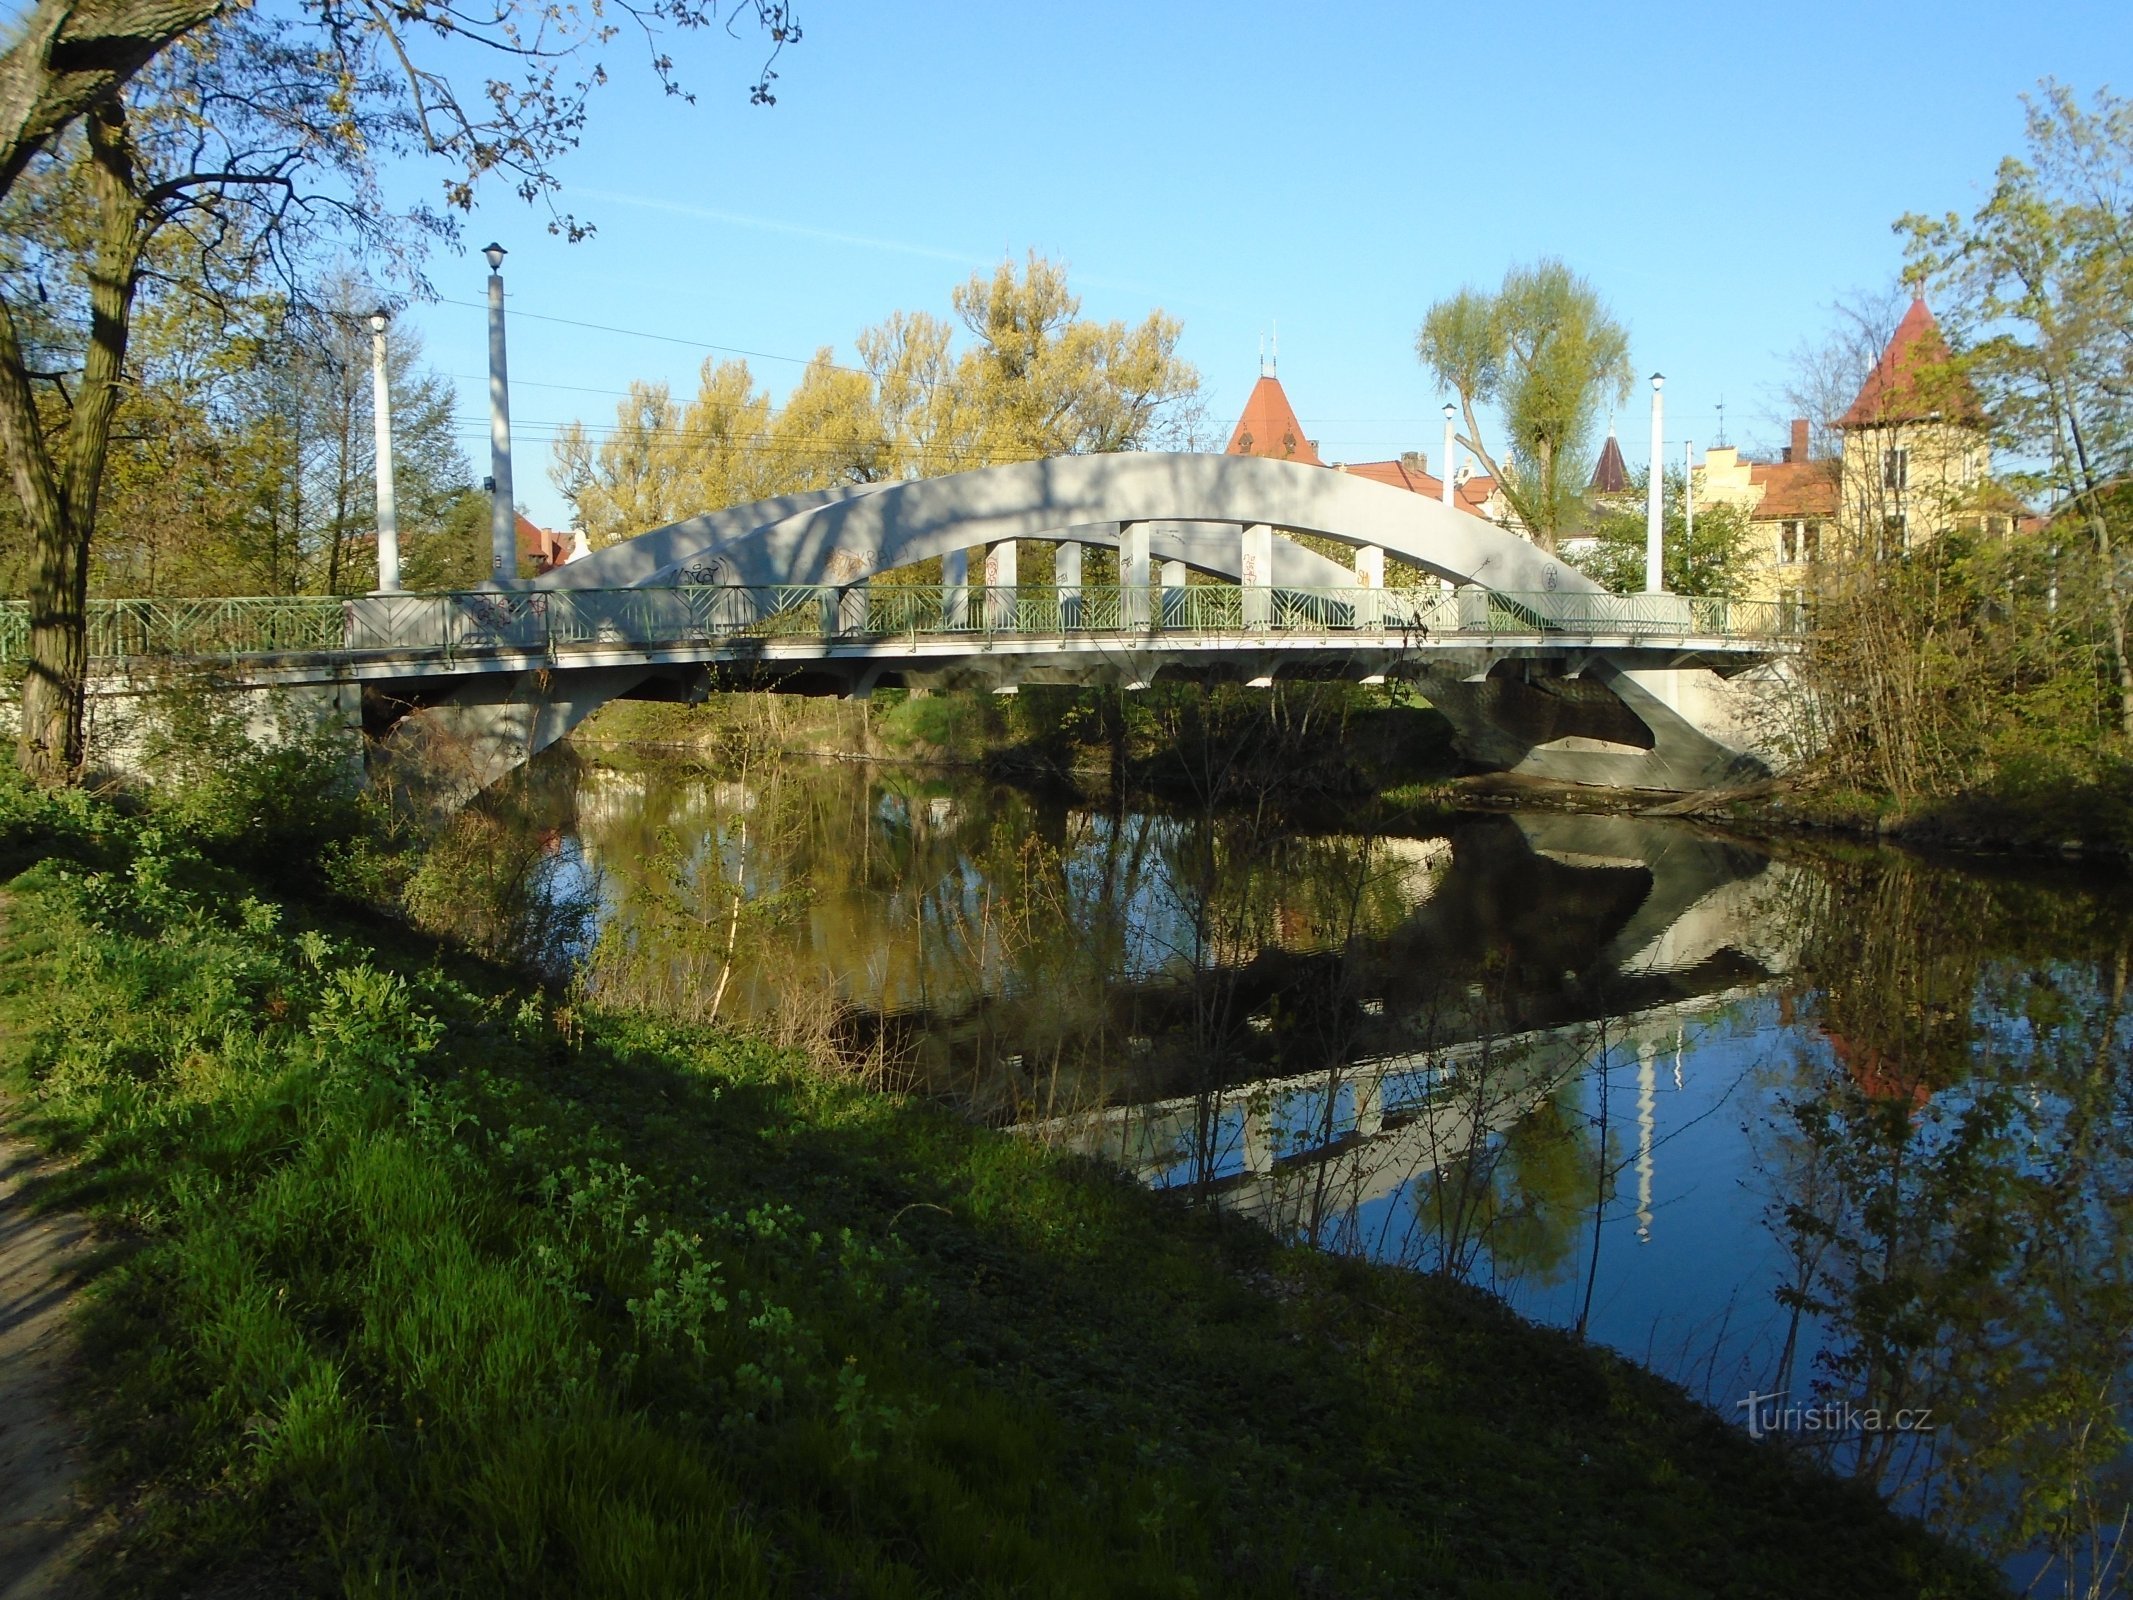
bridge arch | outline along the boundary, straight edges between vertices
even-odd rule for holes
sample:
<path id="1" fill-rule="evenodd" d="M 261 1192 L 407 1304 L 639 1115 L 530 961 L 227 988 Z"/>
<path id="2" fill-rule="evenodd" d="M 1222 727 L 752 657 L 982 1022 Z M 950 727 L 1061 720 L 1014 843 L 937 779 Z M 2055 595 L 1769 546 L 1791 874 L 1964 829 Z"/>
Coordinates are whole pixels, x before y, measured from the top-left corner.
<path id="1" fill-rule="evenodd" d="M 1022 539 L 1077 538 L 1093 543 L 1115 543 L 1117 525 L 1131 523 L 1262 525 L 1316 535 L 1358 548 L 1376 546 L 1441 578 L 1507 592 L 1596 591 L 1599 585 L 1526 542 L 1480 519 L 1409 492 L 1323 468 L 1247 456 L 1179 453 L 1126 453 L 1052 458 L 990 467 L 950 476 L 784 498 L 703 516 L 647 533 L 550 574 L 542 583 L 569 588 L 649 585 L 702 579 L 740 585 L 847 583 L 975 545 Z M 1234 572 L 1207 530 L 1195 565 Z"/>

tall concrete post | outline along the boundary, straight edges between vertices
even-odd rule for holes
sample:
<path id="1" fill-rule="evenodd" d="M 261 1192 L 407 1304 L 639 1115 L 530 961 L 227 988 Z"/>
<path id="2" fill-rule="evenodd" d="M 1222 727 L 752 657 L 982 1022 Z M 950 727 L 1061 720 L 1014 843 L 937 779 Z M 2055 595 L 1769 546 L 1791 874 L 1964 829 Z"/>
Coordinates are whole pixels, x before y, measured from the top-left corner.
<path id="1" fill-rule="evenodd" d="M 1662 544 L 1664 455 L 1663 448 L 1663 374 L 1654 372 L 1651 379 L 1652 399 L 1651 418 L 1652 438 L 1648 479 L 1645 593 L 1664 593 L 1663 549 Z"/>
<path id="2" fill-rule="evenodd" d="M 1054 582 L 1058 598 L 1059 626 L 1064 629 L 1078 628 L 1081 624 L 1081 612 L 1083 573 L 1083 545 L 1077 541 L 1062 540 L 1055 549 Z"/>
<path id="3" fill-rule="evenodd" d="M 493 243 L 482 252 L 493 270 L 488 285 L 489 376 L 492 442 L 492 577 L 507 580 L 517 576 L 516 514 L 512 480 L 510 423 L 504 311 L 504 287 L 499 272 L 506 251 L 500 244 Z"/>
<path id="4" fill-rule="evenodd" d="M 1684 439 L 1684 548 L 1693 551 L 1694 504 L 1693 499 L 1693 440 Z"/>
<path id="5" fill-rule="evenodd" d="M 1129 628 L 1147 627 L 1150 620 L 1148 600 L 1150 556 L 1147 524 L 1140 522 L 1121 523 L 1119 534 L 1118 559 L 1120 598 L 1120 627 Z"/>
<path id="6" fill-rule="evenodd" d="M 1456 408 L 1448 402 L 1443 408 L 1443 454 L 1440 466 L 1442 504 L 1450 508 L 1454 502 L 1454 487 L 1456 438 L 1454 421 Z"/>
<path id="7" fill-rule="evenodd" d="M 1241 587 L 1241 620 L 1246 628 L 1264 628 L 1272 621 L 1271 586 L 1273 562 L 1273 530 L 1271 524 L 1251 524 L 1243 527 L 1241 534 L 1240 569 Z"/>
<path id="8" fill-rule="evenodd" d="M 377 539 L 378 591 L 385 594 L 401 590 L 400 557 L 394 486 L 386 331 L 390 315 L 381 308 L 370 319 L 373 336 L 374 431 Z"/>

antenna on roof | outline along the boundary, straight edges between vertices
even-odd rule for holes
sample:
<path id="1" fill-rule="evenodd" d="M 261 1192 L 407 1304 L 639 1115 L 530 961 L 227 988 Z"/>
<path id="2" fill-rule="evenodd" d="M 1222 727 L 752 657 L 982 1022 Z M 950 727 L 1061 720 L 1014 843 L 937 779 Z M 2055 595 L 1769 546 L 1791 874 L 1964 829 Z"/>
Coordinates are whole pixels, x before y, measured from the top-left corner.
<path id="1" fill-rule="evenodd" d="M 1271 343 L 1272 369 L 1278 376 L 1278 318 L 1272 324 L 1273 329 Z"/>
<path id="2" fill-rule="evenodd" d="M 1724 447 L 1727 443 L 1724 420 L 1725 404 L 1722 394 L 1717 402 L 1717 447 Z"/>
<path id="3" fill-rule="evenodd" d="M 1266 337 L 1263 333 L 1259 339 L 1259 359 L 1260 377 L 1267 376 L 1267 344 Z"/>

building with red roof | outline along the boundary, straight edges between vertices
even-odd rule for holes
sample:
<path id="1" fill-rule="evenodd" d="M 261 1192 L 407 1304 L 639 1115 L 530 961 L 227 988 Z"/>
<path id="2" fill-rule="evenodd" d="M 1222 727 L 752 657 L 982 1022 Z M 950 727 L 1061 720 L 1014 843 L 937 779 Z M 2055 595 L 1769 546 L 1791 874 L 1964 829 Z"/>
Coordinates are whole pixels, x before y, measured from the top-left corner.
<path id="1" fill-rule="evenodd" d="M 1834 533 L 1839 503 L 1839 468 L 1836 462 L 1811 458 L 1809 421 L 1795 417 L 1790 426 L 1790 441 L 1774 463 L 1744 459 L 1735 446 L 1709 448 L 1694 474 L 1694 495 L 1699 504 L 1730 503 L 1747 509 L 1753 534 L 1747 596 L 1756 599 L 1797 599 L 1806 595 L 1812 566 Z"/>
<path id="2" fill-rule="evenodd" d="M 1276 373 L 1264 365 L 1224 452 L 1290 460 L 1360 476 L 1433 499 L 1443 498 L 1443 480 L 1427 471 L 1427 457 L 1418 450 L 1384 461 L 1326 463 L 1318 452 L 1318 442 L 1307 437 Z M 1493 477 L 1471 472 L 1455 473 L 1452 503 L 1456 508 L 1520 532 L 1517 522 Z"/>
<path id="3" fill-rule="evenodd" d="M 1915 298 L 1837 424 L 1843 439 L 1839 470 L 1839 525 L 1848 552 L 1863 555 L 1897 555 L 1960 527 L 2000 535 L 2011 533 L 2020 509 L 1992 484 L 1985 414 L 1976 391 L 1952 360 L 1946 341 L 1923 298 Z"/>

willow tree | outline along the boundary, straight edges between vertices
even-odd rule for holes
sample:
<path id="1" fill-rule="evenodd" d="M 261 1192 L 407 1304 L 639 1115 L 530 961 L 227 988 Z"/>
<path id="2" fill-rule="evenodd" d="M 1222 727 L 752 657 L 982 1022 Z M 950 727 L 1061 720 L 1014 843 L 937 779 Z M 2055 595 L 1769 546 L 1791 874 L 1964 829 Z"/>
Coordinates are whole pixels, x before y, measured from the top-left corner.
<path id="1" fill-rule="evenodd" d="M 1627 334 L 1589 282 L 1558 260 L 1546 258 L 1533 266 L 1510 268 L 1496 293 L 1466 289 L 1430 307 L 1416 338 L 1417 355 L 1438 380 L 1457 394 L 1466 431 L 1459 438 L 1498 482 L 1511 506 L 1537 545 L 1553 553 L 1562 534 L 1577 524 L 1589 471 L 1591 442 L 1603 404 L 1627 400 L 1632 380 Z M 1477 412 L 1484 405 L 1494 406 L 1503 419 L 1510 453 L 1500 460 L 1486 445 Z"/>
<path id="2" fill-rule="evenodd" d="M 588 227 L 554 207 L 556 160 L 575 147 L 619 17 L 634 23 L 668 92 L 681 93 L 658 35 L 721 20 L 718 0 L 660 0 L 585 11 L 502 0 L 472 9 L 411 3 L 307 7 L 276 15 L 226 0 L 40 0 L 14 27 L 0 62 L 0 453 L 29 535 L 30 655 L 17 754 L 37 782 L 67 781 L 81 766 L 90 549 L 137 296 L 144 285 L 216 301 L 270 282 L 294 292 L 309 253 L 327 248 L 409 262 L 426 242 L 451 239 L 482 178 L 503 178 L 526 200 L 549 205 L 551 229 L 577 239 Z M 444 163 L 443 203 L 392 210 L 378 180 L 383 164 L 425 154 Z M 798 35 L 783 0 L 731 0 L 731 11 L 757 19 L 777 49 Z M 751 92 L 766 104 L 773 73 L 766 63 Z"/>

